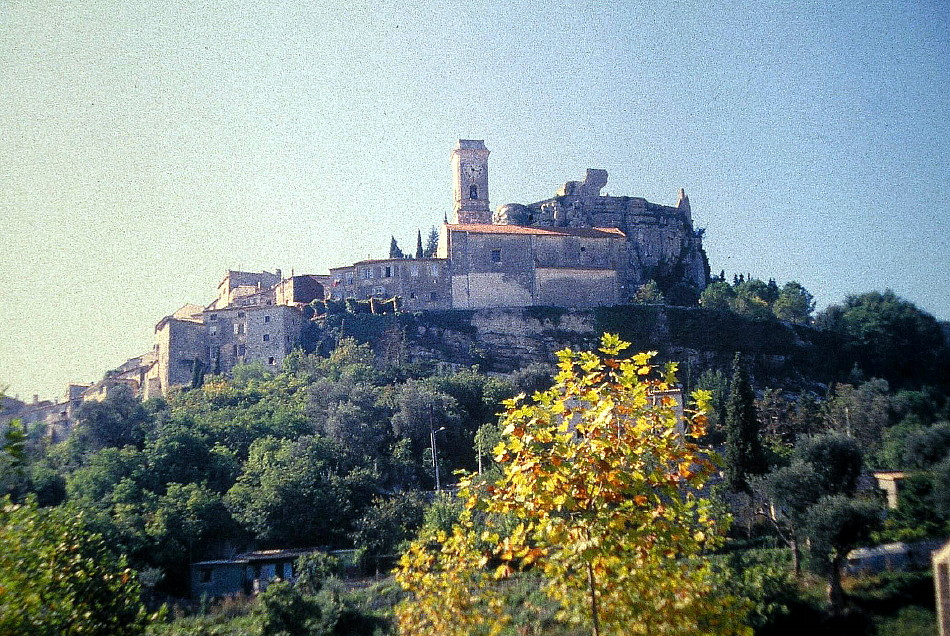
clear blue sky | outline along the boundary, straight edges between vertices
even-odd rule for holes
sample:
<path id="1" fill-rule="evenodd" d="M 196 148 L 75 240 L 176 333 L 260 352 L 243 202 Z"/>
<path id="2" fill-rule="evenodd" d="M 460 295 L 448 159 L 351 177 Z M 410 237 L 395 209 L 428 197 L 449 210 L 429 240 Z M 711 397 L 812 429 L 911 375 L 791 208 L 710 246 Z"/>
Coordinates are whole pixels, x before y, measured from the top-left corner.
<path id="1" fill-rule="evenodd" d="M 801 282 L 814 293 L 821 308 L 852 293 L 889 288 L 942 319 L 950 319 L 950 9 L 947 2 L 533 2 L 262 2 L 52 1 L 0 2 L 0 277 L 0 383 L 21 396 L 60 397 L 68 381 L 86 382 L 151 347 L 154 323 L 186 302 L 207 303 L 226 268 L 311 273 L 387 252 L 391 233 L 410 248 L 417 230 L 440 222 L 451 206 L 450 149 L 457 138 L 483 138 L 490 149 L 491 204 L 538 201 L 591 166 L 609 170 L 607 191 L 673 205 L 679 187 L 687 188 L 697 225 L 704 226 L 712 269 Z"/>

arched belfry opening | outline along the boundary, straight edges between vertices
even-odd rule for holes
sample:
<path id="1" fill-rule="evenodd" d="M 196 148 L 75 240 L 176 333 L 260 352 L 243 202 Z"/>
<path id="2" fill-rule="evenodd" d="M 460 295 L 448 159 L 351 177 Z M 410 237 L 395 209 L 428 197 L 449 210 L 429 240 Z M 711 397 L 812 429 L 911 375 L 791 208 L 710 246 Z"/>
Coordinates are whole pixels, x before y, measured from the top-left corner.
<path id="1" fill-rule="evenodd" d="M 478 198 L 478 189 L 476 184 L 471 184 L 469 188 L 469 198 L 472 200 L 477 200 Z"/>

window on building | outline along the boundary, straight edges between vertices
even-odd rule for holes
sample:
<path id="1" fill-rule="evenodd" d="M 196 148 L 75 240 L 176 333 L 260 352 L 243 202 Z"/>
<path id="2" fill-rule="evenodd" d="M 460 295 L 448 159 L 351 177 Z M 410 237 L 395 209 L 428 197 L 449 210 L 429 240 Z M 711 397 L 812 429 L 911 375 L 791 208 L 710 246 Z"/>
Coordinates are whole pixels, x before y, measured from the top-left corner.
<path id="1" fill-rule="evenodd" d="M 471 184 L 470 187 L 470 192 L 469 192 L 471 201 L 472 200 L 477 200 L 478 198 L 477 185 L 475 184 Z"/>
<path id="2" fill-rule="evenodd" d="M 238 312 L 237 317 L 240 318 L 244 318 L 245 316 L 245 312 Z"/>
<path id="3" fill-rule="evenodd" d="M 285 342 L 288 343 L 289 343 L 291 339 L 290 336 L 291 335 L 285 335 Z"/>
<path id="4" fill-rule="evenodd" d="M 415 292 L 410 292 L 409 294 L 409 298 L 411 299 L 415 299 L 416 297 L 416 296 Z"/>
<path id="5" fill-rule="evenodd" d="M 237 355 L 240 356 L 244 356 L 246 352 L 246 348 L 244 344 L 241 344 L 237 345 Z"/>
<path id="6" fill-rule="evenodd" d="M 212 336 L 217 334 L 217 327 L 216 325 L 213 325 L 209 327 L 209 332 Z"/>
<path id="7" fill-rule="evenodd" d="M 430 301 L 437 301 L 438 299 L 438 293 L 435 291 L 431 291 L 430 294 Z"/>
<path id="8" fill-rule="evenodd" d="M 435 277 L 439 276 L 440 272 L 439 264 L 433 263 L 429 265 L 429 272 L 431 276 Z"/>
<path id="9" fill-rule="evenodd" d="M 271 321 L 271 316 L 267 315 L 265 315 L 264 318 L 264 322 L 266 323 L 270 323 Z"/>
<path id="10" fill-rule="evenodd" d="M 491 263 L 501 263 L 501 249 L 491 249 Z"/>
<path id="11" fill-rule="evenodd" d="M 393 276 L 392 275 L 392 270 L 393 270 L 392 266 L 386 266 L 384 272 L 384 277 L 388 278 Z"/>
<path id="12" fill-rule="evenodd" d="M 243 323 L 235 323 L 233 326 L 235 335 L 243 335 L 245 332 L 245 324 Z"/>
<path id="13" fill-rule="evenodd" d="M 238 355 L 238 345 L 234 344 L 236 345 L 233 345 L 233 355 L 236 356 Z"/>
<path id="14" fill-rule="evenodd" d="M 275 358 L 273 357 L 269 357 L 268 364 L 271 365 L 275 365 L 276 363 Z"/>
<path id="15" fill-rule="evenodd" d="M 414 264 L 410 264 L 409 266 L 409 270 L 410 276 L 417 277 L 419 274 L 419 269 L 418 265 Z"/>
<path id="16" fill-rule="evenodd" d="M 269 342 L 270 340 L 270 335 L 268 334 L 263 334 L 262 338 L 263 340 L 263 342 Z"/>
<path id="17" fill-rule="evenodd" d="M 217 321 L 218 319 L 218 315 L 216 314 L 211 314 L 209 317 L 209 321 Z"/>

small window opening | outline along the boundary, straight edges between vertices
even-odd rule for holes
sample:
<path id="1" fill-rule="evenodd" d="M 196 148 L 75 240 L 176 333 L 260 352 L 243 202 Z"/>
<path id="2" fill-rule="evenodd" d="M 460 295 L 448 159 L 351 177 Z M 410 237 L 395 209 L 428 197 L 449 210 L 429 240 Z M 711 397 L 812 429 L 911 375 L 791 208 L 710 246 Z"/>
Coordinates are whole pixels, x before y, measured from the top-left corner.
<path id="1" fill-rule="evenodd" d="M 492 249 L 491 252 L 491 262 L 496 263 L 501 263 L 501 249 Z"/>
<path id="2" fill-rule="evenodd" d="M 263 334 L 263 342 L 269 342 L 270 338 L 270 335 L 268 334 Z"/>
<path id="3" fill-rule="evenodd" d="M 471 186 L 470 184 L 470 199 L 473 200 L 477 200 L 478 198 L 477 186 L 476 184 L 472 184 Z"/>
<path id="4" fill-rule="evenodd" d="M 265 315 L 264 317 L 264 321 L 265 323 L 269 323 L 271 322 L 271 318 L 269 315 Z"/>

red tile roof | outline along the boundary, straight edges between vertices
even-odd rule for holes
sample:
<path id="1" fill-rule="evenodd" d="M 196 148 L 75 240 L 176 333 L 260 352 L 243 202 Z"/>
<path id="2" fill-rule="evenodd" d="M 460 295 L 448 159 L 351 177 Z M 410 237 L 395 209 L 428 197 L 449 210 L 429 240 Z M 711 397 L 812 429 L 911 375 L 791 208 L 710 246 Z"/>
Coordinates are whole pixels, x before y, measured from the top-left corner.
<path id="1" fill-rule="evenodd" d="M 450 232 L 465 232 L 485 234 L 536 235 L 547 236 L 572 236 L 584 238 L 625 238 L 625 234 L 619 228 L 582 228 L 560 227 L 530 227 L 511 225 L 474 224 L 449 224 L 447 227 Z"/>

